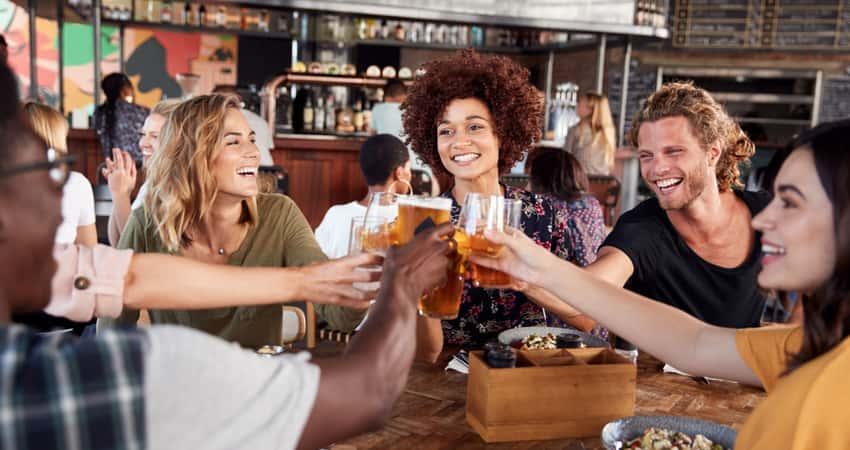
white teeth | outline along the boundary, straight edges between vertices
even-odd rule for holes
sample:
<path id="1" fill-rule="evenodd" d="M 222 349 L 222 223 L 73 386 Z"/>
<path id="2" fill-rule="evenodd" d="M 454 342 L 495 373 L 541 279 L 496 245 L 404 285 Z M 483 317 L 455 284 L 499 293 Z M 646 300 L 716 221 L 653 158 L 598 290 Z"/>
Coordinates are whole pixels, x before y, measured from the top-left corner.
<path id="1" fill-rule="evenodd" d="M 683 180 L 680 178 L 674 178 L 672 179 L 668 179 L 660 180 L 656 181 L 656 185 L 660 188 L 663 189 L 668 188 L 681 182 Z"/>
<path id="2" fill-rule="evenodd" d="M 256 175 L 257 173 L 257 168 L 251 168 L 245 167 L 247 168 L 241 168 L 237 169 L 237 174 L 240 175 Z"/>
<path id="3" fill-rule="evenodd" d="M 452 160 L 458 162 L 466 162 L 474 160 L 480 157 L 480 155 L 475 153 L 465 153 L 467 154 L 457 155 L 453 157 L 452 156 Z"/>
<path id="4" fill-rule="evenodd" d="M 762 243 L 762 253 L 770 255 L 784 255 L 786 252 L 785 248 L 768 244 Z"/>

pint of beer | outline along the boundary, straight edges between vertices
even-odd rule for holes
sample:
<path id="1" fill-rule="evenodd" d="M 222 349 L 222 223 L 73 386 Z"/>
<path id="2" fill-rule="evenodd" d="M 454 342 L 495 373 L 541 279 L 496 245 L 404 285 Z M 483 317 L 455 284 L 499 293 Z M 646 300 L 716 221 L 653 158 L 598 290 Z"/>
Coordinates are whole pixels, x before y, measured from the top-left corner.
<path id="1" fill-rule="evenodd" d="M 520 200 L 509 199 L 496 195 L 487 196 L 476 193 L 468 193 L 465 199 L 459 222 L 460 232 L 464 234 L 469 243 L 469 250 L 471 254 L 494 256 L 498 254 L 502 247 L 491 242 L 485 237 L 484 232 L 488 230 L 495 231 L 503 231 L 507 227 L 519 228 L 519 222 L 522 204 Z M 470 264 L 470 275 L 475 287 L 498 288 L 506 288 L 511 286 L 513 281 L 509 275 L 500 271 L 475 264 Z"/>
<path id="2" fill-rule="evenodd" d="M 394 232 L 399 244 L 404 244 L 410 241 L 418 233 L 434 226 L 449 222 L 451 218 L 451 199 L 435 197 L 404 196 L 398 198 L 398 216 Z M 463 277 L 466 255 L 459 244 L 451 256 L 452 262 L 448 270 L 446 284 L 420 298 L 418 308 L 420 315 L 442 319 L 457 319 L 463 287 Z"/>

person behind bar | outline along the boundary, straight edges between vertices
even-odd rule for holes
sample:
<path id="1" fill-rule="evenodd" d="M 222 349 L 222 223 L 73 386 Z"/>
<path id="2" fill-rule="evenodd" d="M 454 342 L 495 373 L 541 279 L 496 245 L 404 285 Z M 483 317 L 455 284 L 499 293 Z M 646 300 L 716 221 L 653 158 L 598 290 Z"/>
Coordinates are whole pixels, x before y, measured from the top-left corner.
<path id="1" fill-rule="evenodd" d="M 148 179 L 140 186 L 135 200 L 131 200 L 131 196 L 136 184 L 137 169 L 131 155 L 127 152 L 117 148 L 112 148 L 112 158 L 106 157 L 105 166 L 102 170 L 102 174 L 107 180 L 112 198 L 112 210 L 110 214 L 108 225 L 108 237 L 111 245 L 116 245 L 132 211 L 141 207 L 143 199 L 148 192 L 149 184 Z M 161 130 L 170 114 L 179 104 L 179 100 L 164 100 L 155 105 L 144 122 L 140 134 L 138 143 L 143 159 L 143 163 L 147 163 L 158 147 Z"/>
<path id="2" fill-rule="evenodd" d="M 132 212 L 117 248 L 129 248 L 135 251 L 177 254 L 202 262 L 250 267 L 296 267 L 326 260 L 304 216 L 292 200 L 279 194 L 260 194 L 256 185 L 260 154 L 253 142 L 253 132 L 240 112 L 238 97 L 214 94 L 196 97 L 180 104 L 171 114 L 162 131 L 160 146 L 149 162 L 147 170 L 151 193 L 144 200 L 144 208 Z M 186 325 L 253 349 L 281 340 L 281 308 L 275 305 L 266 305 L 187 311 L 148 310 L 152 323 Z M 98 331 L 113 324 L 132 325 L 138 321 L 139 310 L 126 309 L 116 321 L 102 319 L 98 321 Z M 349 314 L 349 309 L 331 305 L 316 305 L 320 315 L 331 323 L 336 314 Z"/>
<path id="3" fill-rule="evenodd" d="M 478 263 L 503 270 L 528 283 L 537 284 L 600 321 L 602 325 L 677 368 L 694 375 L 722 378 L 764 387 L 769 393 L 738 431 L 735 449 L 845 450 L 850 439 L 850 411 L 845 404 L 850 392 L 847 375 L 850 370 L 850 139 L 850 120 L 821 125 L 797 138 L 773 185 L 774 198 L 752 221 L 752 226 L 762 234 L 758 245 L 762 250 L 758 282 L 764 288 L 803 293 L 804 325 L 738 329 L 712 325 L 672 307 L 617 287 L 550 255 L 520 233 L 489 235 L 497 243 L 507 246 L 498 259 L 472 258 Z M 746 302 L 746 292 L 738 292 L 736 299 Z"/>
<path id="4" fill-rule="evenodd" d="M 138 145 L 138 135 L 149 112 L 147 108 L 133 104 L 134 88 L 129 78 L 124 73 L 111 73 L 102 79 L 101 86 L 106 98 L 103 104 L 99 105 L 96 109 L 93 116 L 94 127 L 99 137 L 102 153 L 105 159 L 112 153 L 112 149 L 117 148 L 129 152 L 135 162 L 141 162 L 143 158 Z"/>
<path id="5" fill-rule="evenodd" d="M 443 196 L 452 199 L 451 218 L 456 223 L 466 194 L 472 192 L 522 200 L 521 226 L 524 232 L 560 258 L 569 259 L 573 257 L 569 244 L 564 218 L 555 208 L 551 200 L 526 191 L 500 184 L 500 175 L 510 169 L 540 136 L 543 104 L 539 101 L 538 91 L 528 81 L 529 71 L 505 57 L 481 55 L 471 50 L 462 50 L 452 56 L 431 61 L 425 65 L 426 73 L 414 82 L 403 105 L 404 125 L 412 149 L 437 172 L 452 175 L 452 183 Z M 495 338 L 502 331 L 519 326 L 539 325 L 544 322 L 543 312 L 531 293 L 507 289 L 488 289 L 474 287 L 470 279 L 464 285 L 458 319 L 444 321 L 421 317 L 418 355 L 420 359 L 433 361 L 440 353 L 444 344 L 479 346 Z M 585 321 L 576 310 L 559 317 L 572 326 L 584 328 Z"/>
<path id="6" fill-rule="evenodd" d="M 348 254 L 352 218 L 365 216 L 370 195 L 376 192 L 387 192 L 407 194 L 410 188 L 411 172 L 411 163 L 407 149 L 397 137 L 389 134 L 380 134 L 367 139 L 360 148 L 359 159 L 360 168 L 368 187 L 367 195 L 361 200 L 333 206 L 327 211 L 322 221 L 315 231 L 316 239 L 322 249 L 329 258 L 338 258 Z M 386 218 L 391 222 L 395 220 L 395 216 Z"/>
<path id="7" fill-rule="evenodd" d="M 83 448 L 143 449 L 186 448 L 266 449 L 271 448 L 319 448 L 380 427 L 390 416 L 393 404 L 403 390 L 414 354 L 416 299 L 445 280 L 450 224 L 427 231 L 405 246 L 388 250 L 381 291 L 373 308 L 374 317 L 349 344 L 346 353 L 336 358 L 308 361 L 303 354 L 264 358 L 197 331 L 181 327 L 155 326 L 146 329 L 108 331 L 95 337 L 80 339 L 66 335 L 40 335 L 25 326 L 8 323 L 10 313 L 40 310 L 47 304 L 51 294 L 53 236 L 61 220 L 61 167 L 66 161 L 48 159 L 47 147 L 20 118 L 16 103 L 16 85 L 10 68 L 0 64 L 0 210 L 0 383 L 5 411 L 0 428 L 3 449 L 32 450 Z"/>
<path id="8" fill-rule="evenodd" d="M 570 128 L 565 143 L 564 150 L 574 155 L 580 162 L 585 172 L 591 175 L 609 175 L 613 169 L 616 145 L 614 124 L 607 97 L 597 93 L 589 92 L 580 96 L 577 106 L 576 111 L 580 119 L 579 123 Z"/>
<path id="9" fill-rule="evenodd" d="M 740 191 L 739 165 L 747 163 L 754 150 L 753 144 L 709 93 L 688 83 L 668 83 L 649 97 L 633 121 L 629 138 L 638 153 L 642 178 L 655 195 L 621 216 L 600 249 L 597 260 L 586 268 L 604 280 L 675 307 L 713 325 L 739 328 L 759 326 L 767 295 L 756 284 L 762 251 L 750 220 L 769 202 L 769 193 Z M 559 301 L 547 306 L 557 310 Z"/>

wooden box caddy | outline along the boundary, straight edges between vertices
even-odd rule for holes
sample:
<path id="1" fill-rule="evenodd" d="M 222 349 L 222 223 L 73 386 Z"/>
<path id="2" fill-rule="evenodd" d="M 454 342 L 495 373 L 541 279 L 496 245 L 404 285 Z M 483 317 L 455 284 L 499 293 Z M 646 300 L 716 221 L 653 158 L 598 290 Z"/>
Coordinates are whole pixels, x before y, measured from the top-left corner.
<path id="1" fill-rule="evenodd" d="M 610 349 L 585 348 L 527 351 L 517 352 L 517 368 L 495 369 L 488 366 L 483 351 L 471 352 L 467 391 L 466 420 L 485 442 L 498 442 L 598 436 L 605 423 L 633 414 L 636 388 L 636 366 Z"/>

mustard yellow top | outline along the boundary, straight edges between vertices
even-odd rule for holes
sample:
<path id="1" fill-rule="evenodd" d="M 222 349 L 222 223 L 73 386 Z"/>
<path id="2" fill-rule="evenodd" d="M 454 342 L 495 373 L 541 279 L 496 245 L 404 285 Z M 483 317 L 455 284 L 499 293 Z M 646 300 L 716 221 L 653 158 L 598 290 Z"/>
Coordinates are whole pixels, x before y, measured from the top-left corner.
<path id="1" fill-rule="evenodd" d="M 738 433 L 735 449 L 752 449 L 837 450 L 850 448 L 850 381 L 850 338 L 844 339 L 837 347 L 800 367 L 789 375 L 783 376 L 788 359 L 788 354 L 797 351 L 802 343 L 803 333 L 801 327 L 767 327 L 755 329 L 741 329 L 736 334 L 736 343 L 740 355 L 762 382 L 769 395 L 755 410 Z"/>

